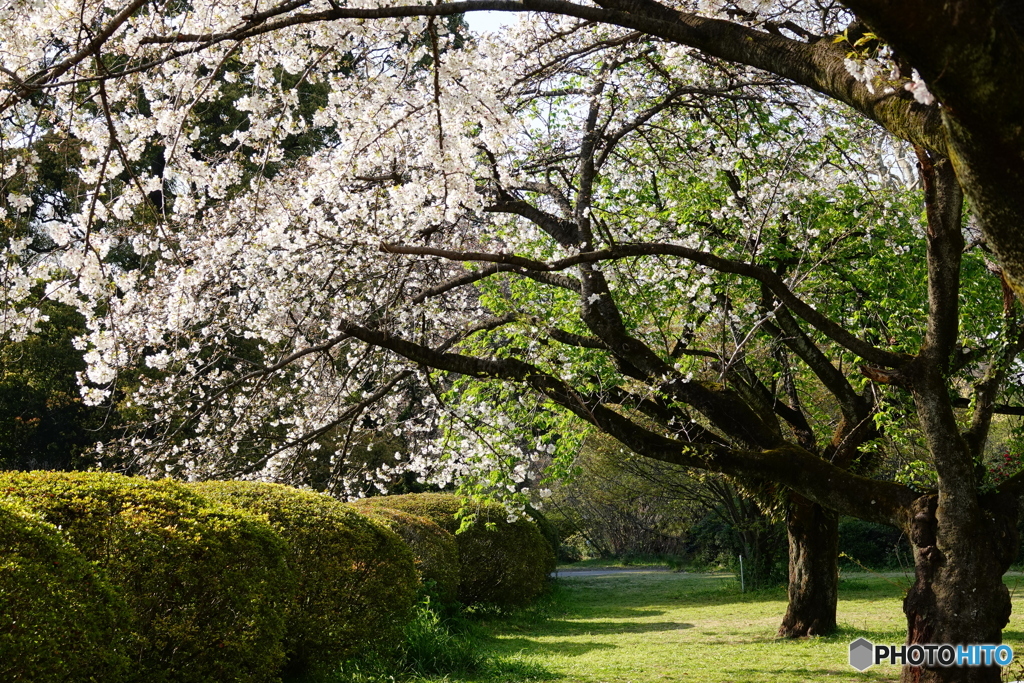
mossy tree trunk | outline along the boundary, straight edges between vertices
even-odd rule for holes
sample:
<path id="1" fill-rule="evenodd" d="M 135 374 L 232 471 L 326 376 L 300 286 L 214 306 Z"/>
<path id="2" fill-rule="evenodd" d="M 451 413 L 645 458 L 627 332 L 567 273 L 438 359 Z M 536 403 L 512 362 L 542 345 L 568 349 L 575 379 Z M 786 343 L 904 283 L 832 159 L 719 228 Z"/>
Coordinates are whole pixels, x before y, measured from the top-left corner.
<path id="1" fill-rule="evenodd" d="M 916 500 L 910 532 L 915 558 L 915 581 L 903 603 L 908 625 L 907 643 L 942 644 L 1001 643 L 1001 631 L 1008 623 L 1011 611 L 1010 595 L 1001 578 L 1020 549 L 1017 528 L 1017 503 L 1014 497 L 1005 495 L 987 497 L 978 509 L 979 514 L 967 524 L 952 521 L 950 513 L 941 511 L 941 494 L 932 494 Z M 997 683 L 1001 680 L 1000 667 L 925 667 L 905 666 L 900 680 L 905 683 Z"/>
<path id="2" fill-rule="evenodd" d="M 838 514 L 796 494 L 791 494 L 787 517 L 787 527 L 789 542 L 788 606 L 778 633 L 779 637 L 794 638 L 817 635 L 827 635 L 835 631 L 836 625 L 838 590 Z"/>

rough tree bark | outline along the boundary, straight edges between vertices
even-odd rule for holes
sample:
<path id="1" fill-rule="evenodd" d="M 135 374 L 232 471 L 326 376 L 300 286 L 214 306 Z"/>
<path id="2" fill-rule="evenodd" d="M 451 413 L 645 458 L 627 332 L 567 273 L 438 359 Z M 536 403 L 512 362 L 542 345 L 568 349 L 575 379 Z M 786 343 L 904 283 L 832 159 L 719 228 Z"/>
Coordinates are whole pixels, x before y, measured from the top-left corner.
<path id="1" fill-rule="evenodd" d="M 951 162 L 919 149 L 918 153 L 924 185 L 927 215 L 926 233 L 930 319 L 920 354 L 902 369 L 902 378 L 913 394 L 922 430 L 937 472 L 937 493 L 919 498 L 912 504 L 905 530 L 914 547 L 916 580 L 903 605 L 908 621 L 907 643 L 965 644 L 1001 642 L 1001 632 L 1009 620 L 1011 605 L 1002 577 L 1020 546 L 1016 530 L 1017 506 L 1011 495 L 980 496 L 972 442 L 984 433 L 964 438 L 949 399 L 947 374 L 958 336 L 959 316 L 959 272 L 964 243 L 961 228 L 963 196 Z M 999 667 L 907 667 L 903 669 L 901 681 L 995 683 L 1000 680 Z M 975 425 L 987 433 L 988 423 Z"/>
<path id="2" fill-rule="evenodd" d="M 1016 527 L 1018 509 L 1016 497 L 1004 494 L 990 496 L 984 499 L 972 524 L 948 523 L 941 507 L 942 494 L 931 494 L 914 501 L 914 513 L 908 533 L 913 545 L 915 560 L 915 581 L 904 601 L 908 632 L 907 643 L 1001 643 L 1001 631 L 1009 621 L 1011 606 L 1009 592 L 1001 579 L 1017 555 L 1020 540 Z M 998 683 L 1001 679 L 999 666 L 971 668 L 932 668 L 905 666 L 901 678 L 901 683 Z"/>
<path id="3" fill-rule="evenodd" d="M 778 633 L 779 637 L 794 638 L 832 633 L 836 629 L 838 588 L 838 514 L 797 494 L 791 494 L 787 514 L 787 526 L 789 545 L 788 607 Z"/>

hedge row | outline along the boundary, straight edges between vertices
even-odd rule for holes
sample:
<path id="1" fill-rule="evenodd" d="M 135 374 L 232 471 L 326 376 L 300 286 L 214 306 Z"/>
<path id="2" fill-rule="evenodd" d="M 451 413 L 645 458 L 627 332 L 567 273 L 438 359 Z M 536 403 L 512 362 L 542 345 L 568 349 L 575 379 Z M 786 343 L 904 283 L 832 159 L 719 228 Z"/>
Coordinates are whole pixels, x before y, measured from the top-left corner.
<path id="1" fill-rule="evenodd" d="M 497 505 L 472 506 L 477 521 L 459 535 L 461 500 L 451 495 L 425 494 L 370 499 L 356 509 L 326 496 L 276 485 L 247 482 L 211 482 L 189 485 L 108 474 L 35 472 L 0 474 L 0 680 L 16 682 L 69 681 L 210 683 L 228 681 L 259 683 L 326 674 L 346 658 L 397 645 L 422 579 L 438 597 L 508 607 L 526 604 L 540 592 L 554 561 L 548 543 L 528 520 L 508 523 L 504 509 Z"/>
<path id="2" fill-rule="evenodd" d="M 123 646 L 122 626 L 126 617 L 125 604 L 89 562 L 68 543 L 54 526 L 39 519 L 26 507 L 13 503 L 0 503 L 0 666 L 0 681 L 66 681 L 70 683 L 123 679 L 128 663 Z"/>
<path id="3" fill-rule="evenodd" d="M 502 505 L 473 503 L 449 494 L 432 493 L 377 497 L 359 501 L 356 506 L 368 511 L 396 510 L 428 519 L 454 536 L 459 556 L 458 586 L 457 593 L 459 600 L 467 604 L 490 604 L 505 608 L 522 606 L 531 602 L 543 591 L 548 577 L 555 567 L 555 557 L 550 544 L 530 520 L 523 517 L 509 523 L 507 511 Z M 473 514 L 473 523 L 459 534 L 463 513 Z"/>
<path id="4" fill-rule="evenodd" d="M 300 675 L 335 666 L 362 646 L 371 647 L 400 631 L 413 604 L 417 583 L 411 553 L 395 534 L 331 498 L 272 485 L 251 483 L 201 487 L 103 473 L 0 473 L 0 495 L 6 511 L 0 570 L 0 596 L 21 592 L 22 602 L 0 601 L 0 661 L 11 670 L 1 681 L 65 681 L 54 667 L 69 667 L 67 680 L 212 683 L 278 681 L 283 669 Z M 63 552 L 50 574 L 32 570 Z M 78 635 L 60 637 L 69 622 L 75 622 Z M 93 620 L 76 618 L 73 613 L 94 612 Z M 18 641 L 2 636 L 25 629 Z M 57 590 L 66 581 L 83 589 Z M 27 507 L 46 522 L 24 515 Z M 76 645 L 66 648 L 61 639 L 71 637 Z M 11 499 L 22 509 L 9 508 Z"/>
<path id="5" fill-rule="evenodd" d="M 369 517 L 383 524 L 397 533 L 409 547 L 415 558 L 415 565 L 423 584 L 431 589 L 440 600 L 448 602 L 457 600 L 460 576 L 459 552 L 455 537 L 427 518 L 390 508 L 357 504 L 357 508 Z"/>
<path id="6" fill-rule="evenodd" d="M 299 584 L 284 610 L 287 627 L 286 645 L 290 673 L 322 673 L 361 651 L 385 649 L 396 642 L 414 603 L 418 581 L 411 552 L 398 536 L 383 525 L 376 524 L 350 507 L 328 497 L 274 484 L 255 485 L 248 482 L 207 482 L 193 486 L 195 490 L 213 499 L 264 516 L 288 544 L 288 562 L 300 577 Z"/>

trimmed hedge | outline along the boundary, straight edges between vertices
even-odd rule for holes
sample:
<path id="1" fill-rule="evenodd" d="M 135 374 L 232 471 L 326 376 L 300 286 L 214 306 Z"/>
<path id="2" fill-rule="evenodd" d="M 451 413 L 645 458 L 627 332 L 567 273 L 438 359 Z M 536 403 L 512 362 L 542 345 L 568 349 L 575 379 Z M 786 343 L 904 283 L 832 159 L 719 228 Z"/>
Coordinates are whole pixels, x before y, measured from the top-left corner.
<path id="1" fill-rule="evenodd" d="M 125 680 L 128 662 L 123 650 L 124 635 L 121 630 L 127 615 L 123 601 L 85 558 L 66 542 L 55 527 L 42 521 L 19 502 L 0 502 L 0 680 L 16 683 L 49 683 L 53 681 L 72 683 L 100 681 L 115 683 Z"/>
<path id="2" fill-rule="evenodd" d="M 393 530 L 410 548 L 415 559 L 417 572 L 425 585 L 432 585 L 432 589 L 438 598 L 445 602 L 455 601 L 458 592 L 460 569 L 459 553 L 456 540 L 453 535 L 429 519 L 400 510 L 356 504 L 359 510 Z"/>
<path id="3" fill-rule="evenodd" d="M 555 559 L 549 544 L 531 521 L 521 518 L 511 524 L 507 520 L 507 512 L 502 505 L 472 503 L 451 494 L 425 493 L 375 497 L 360 501 L 360 505 L 370 508 L 389 508 L 428 518 L 450 533 L 455 534 L 461 565 L 458 597 L 465 604 L 489 604 L 504 608 L 524 606 L 535 599 L 544 589 L 548 576 L 555 566 Z M 475 522 L 459 534 L 461 520 L 455 517 L 464 505 L 476 516 Z"/>
<path id="4" fill-rule="evenodd" d="M 29 473 L 0 473 L 0 496 L 16 497 L 60 529 L 64 537 L 88 559 L 96 563 L 125 600 L 130 616 L 124 647 L 132 662 L 129 680 L 151 683 L 219 683 L 226 681 L 261 683 L 276 680 L 283 660 L 283 604 L 293 589 L 293 578 L 285 563 L 285 544 L 265 521 L 239 511 L 213 505 L 181 484 L 98 473 L 33 472 Z"/>
<path id="5" fill-rule="evenodd" d="M 551 567 L 551 571 L 554 571 L 557 561 L 557 556 L 560 550 L 562 542 L 562 538 L 555 526 L 549 520 L 546 515 L 539 510 L 531 506 L 527 506 L 526 513 L 537 526 L 538 530 L 548 543 L 552 552 L 552 557 L 556 558 L 555 563 Z"/>
<path id="6" fill-rule="evenodd" d="M 418 584 L 411 552 L 396 534 L 359 514 L 352 507 L 327 496 L 274 484 L 234 481 L 193 484 L 193 491 L 266 517 L 288 543 L 288 562 L 298 576 L 298 589 L 285 611 L 288 626 L 286 640 L 290 675 L 319 675 L 330 671 L 346 658 L 376 650 L 387 650 L 397 645 L 412 608 Z"/>

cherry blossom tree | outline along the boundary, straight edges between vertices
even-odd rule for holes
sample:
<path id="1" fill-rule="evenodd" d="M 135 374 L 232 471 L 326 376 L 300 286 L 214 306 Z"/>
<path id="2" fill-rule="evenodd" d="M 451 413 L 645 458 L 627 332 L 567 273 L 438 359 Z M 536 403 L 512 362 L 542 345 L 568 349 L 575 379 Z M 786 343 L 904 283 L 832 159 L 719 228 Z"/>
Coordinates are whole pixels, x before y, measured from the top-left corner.
<path id="1" fill-rule="evenodd" d="M 587 429 L 600 430 L 646 458 L 769 482 L 790 492 L 791 603 L 783 631 L 829 630 L 828 615 L 808 614 L 816 601 L 834 605 L 834 566 L 817 566 L 840 513 L 901 527 L 914 544 L 917 579 L 905 603 L 909 642 L 998 642 L 1011 606 L 1001 576 L 1017 554 L 1016 501 L 1024 475 L 994 485 L 977 474 L 992 418 L 1011 397 L 1022 335 L 1013 291 L 1021 292 L 1019 70 L 1019 18 L 1001 3 L 949 2 L 941 7 L 872 2 L 733 5 L 487 0 L 407 6 L 298 0 L 269 5 L 83 0 L 38 3 L 11 0 L 0 14 L 0 182 L 4 183 L 3 333 L 23 339 L 41 320 L 40 296 L 77 307 L 86 317 L 84 397 L 138 411 L 140 427 L 118 446 L 138 471 L 194 478 L 245 476 L 309 483 L 314 477 L 339 494 L 353 494 L 349 456 L 356 446 L 399 439 L 395 469 L 507 492 L 513 506 L 544 459 L 556 475 Z M 928 451 L 935 491 L 894 482 L 876 454 L 901 401 L 913 403 L 914 433 Z M 505 35 L 469 41 L 447 18 L 475 9 L 534 13 Z M 40 195 L 41 150 L 73 149 L 76 182 Z M 998 680 L 998 671 L 906 667 L 905 680 Z M 920 189 L 904 172 L 911 148 L 920 170 Z M 964 193 L 975 221 L 964 227 Z M 41 205 L 72 207 L 61 216 Z"/>

